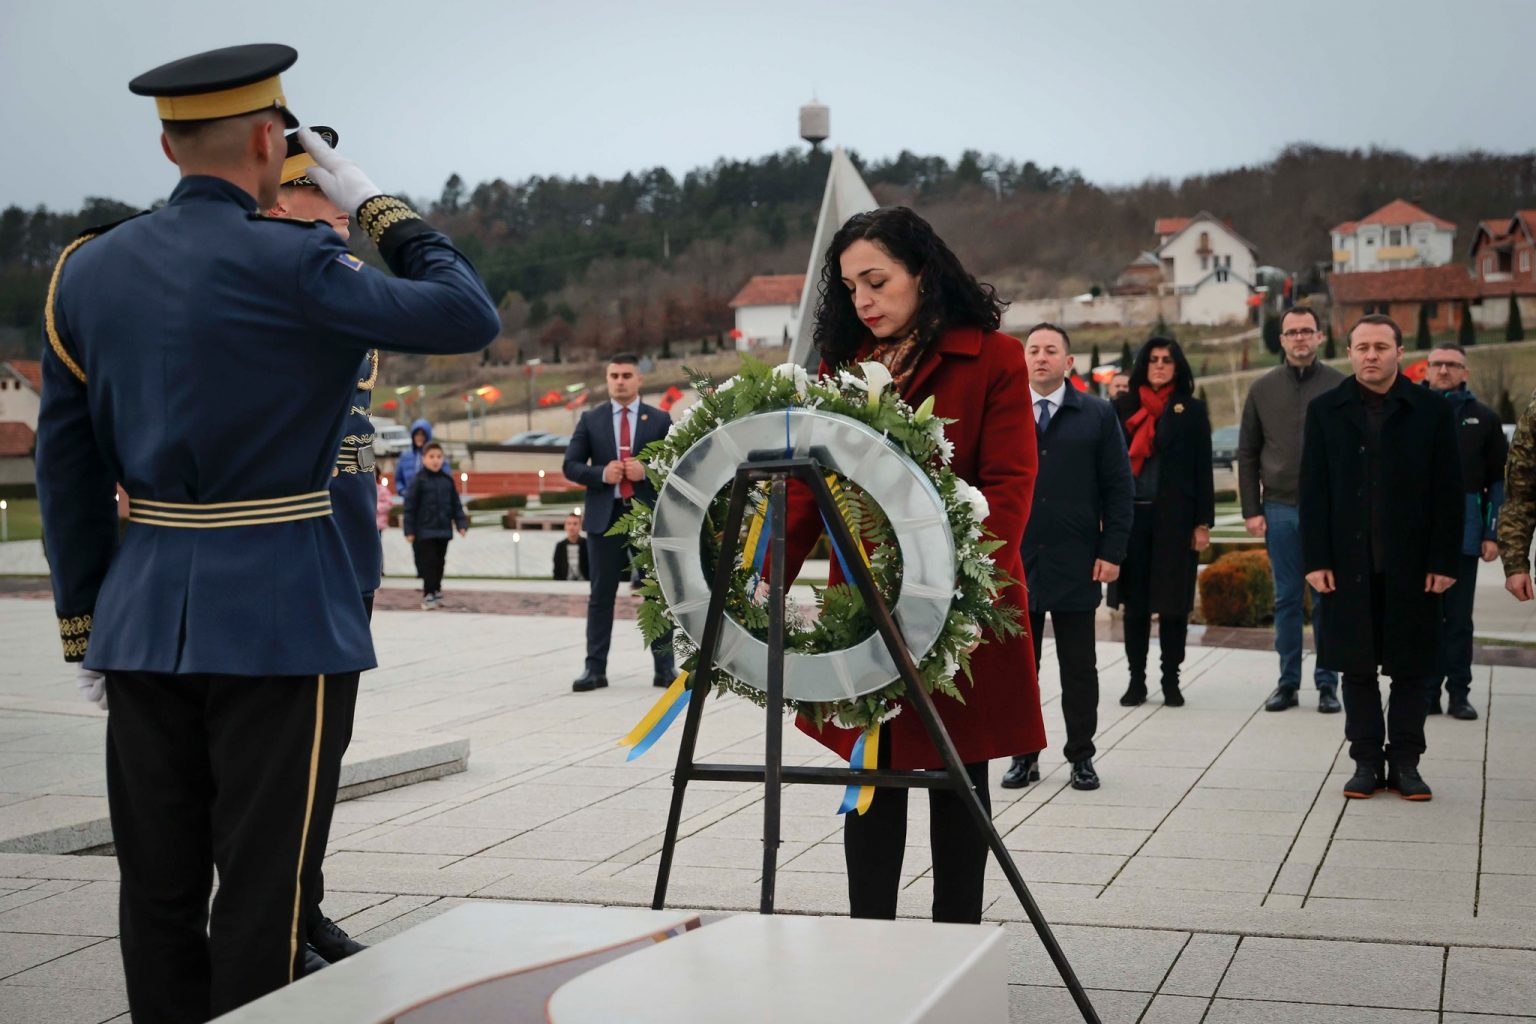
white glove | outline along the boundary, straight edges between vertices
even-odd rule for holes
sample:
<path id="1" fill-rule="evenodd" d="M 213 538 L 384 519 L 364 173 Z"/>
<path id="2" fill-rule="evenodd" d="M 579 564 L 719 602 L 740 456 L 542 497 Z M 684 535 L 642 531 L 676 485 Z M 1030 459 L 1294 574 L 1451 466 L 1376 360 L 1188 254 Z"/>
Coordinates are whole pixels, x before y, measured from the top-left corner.
<path id="1" fill-rule="evenodd" d="M 82 699 L 95 704 L 102 710 L 107 710 L 107 698 L 105 686 L 105 677 L 102 673 L 87 669 L 82 665 L 77 670 L 77 688 Z"/>
<path id="2" fill-rule="evenodd" d="M 306 173 L 336 206 L 354 216 L 363 203 L 383 193 L 354 162 L 342 157 L 317 134 L 306 127 L 298 130 L 297 135 L 304 148 L 317 164 Z"/>

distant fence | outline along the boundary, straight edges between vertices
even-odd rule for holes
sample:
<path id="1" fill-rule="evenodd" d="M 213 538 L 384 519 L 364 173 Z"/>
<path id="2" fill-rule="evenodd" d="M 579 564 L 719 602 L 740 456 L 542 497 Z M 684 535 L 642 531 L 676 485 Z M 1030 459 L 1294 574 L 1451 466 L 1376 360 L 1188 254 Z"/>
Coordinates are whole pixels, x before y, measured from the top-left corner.
<path id="1" fill-rule="evenodd" d="M 1014 301 L 1004 314 L 1002 328 L 1005 333 L 1017 334 L 1042 321 L 1048 321 L 1067 327 L 1096 325 L 1151 326 L 1161 317 L 1167 323 L 1178 322 L 1179 302 L 1178 296 L 1102 296 L 1084 301 L 1071 298 L 1058 298 Z"/>

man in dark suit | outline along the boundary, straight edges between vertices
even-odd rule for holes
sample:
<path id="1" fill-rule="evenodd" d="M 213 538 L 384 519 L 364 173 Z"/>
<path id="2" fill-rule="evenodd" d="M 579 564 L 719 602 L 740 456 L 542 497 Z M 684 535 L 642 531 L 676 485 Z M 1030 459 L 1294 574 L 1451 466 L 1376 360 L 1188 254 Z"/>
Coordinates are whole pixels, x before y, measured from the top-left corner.
<path id="1" fill-rule="evenodd" d="M 614 604 L 621 575 L 630 560 L 627 538 L 606 536 L 608 529 L 628 512 L 635 498 L 653 506 L 658 495 L 636 456 L 650 443 L 664 438 L 672 425 L 668 413 L 639 401 L 642 378 L 635 354 L 621 353 L 611 359 L 605 373 L 610 400 L 582 415 L 565 454 L 564 476 L 586 486 L 585 516 L 591 585 L 587 622 L 587 647 L 584 673 L 572 684 L 573 692 L 586 692 L 607 686 L 606 667 L 611 638 Z M 670 634 L 653 643 L 654 685 L 670 686 L 674 675 Z"/>
<path id="2" fill-rule="evenodd" d="M 1132 480 L 1123 433 L 1110 403 L 1079 391 L 1066 379 L 1073 363 L 1067 331 L 1044 322 L 1027 332 L 1024 343 L 1037 436 L 1039 467 L 1032 510 L 1022 542 L 1037 674 L 1046 612 L 1051 615 L 1061 681 L 1061 705 L 1066 728 L 1065 758 L 1072 764 L 1071 786 L 1085 791 L 1100 785 L 1093 763 L 1098 697 L 1095 637 L 1095 611 L 1101 599 L 1101 584 L 1115 581 L 1126 552 L 1132 519 Z M 1038 752 L 1014 759 L 1001 784 L 1006 788 L 1019 788 L 1039 779 Z"/>
<path id="3" fill-rule="evenodd" d="M 574 510 L 567 517 L 564 523 L 565 537 L 555 545 L 553 559 L 553 580 L 578 581 L 590 579 L 589 556 L 582 529 L 582 515 Z"/>
<path id="4" fill-rule="evenodd" d="M 1459 571 L 1464 508 L 1455 422 L 1450 403 L 1432 391 L 1413 385 L 1397 371 L 1402 351 L 1401 329 L 1387 316 L 1368 315 L 1349 334 L 1349 355 L 1355 375 L 1309 404 L 1304 435 L 1299 509 L 1306 579 L 1321 596 L 1324 612 L 1317 636 L 1318 664 L 1341 673 L 1346 734 L 1357 771 L 1344 787 L 1345 797 L 1368 798 L 1384 787 L 1409 800 L 1430 800 L 1432 793 L 1417 769 L 1426 745 L 1424 726 L 1430 688 L 1439 667 L 1443 597 Z M 1391 677 L 1389 710 L 1384 721 L 1377 668 Z"/>

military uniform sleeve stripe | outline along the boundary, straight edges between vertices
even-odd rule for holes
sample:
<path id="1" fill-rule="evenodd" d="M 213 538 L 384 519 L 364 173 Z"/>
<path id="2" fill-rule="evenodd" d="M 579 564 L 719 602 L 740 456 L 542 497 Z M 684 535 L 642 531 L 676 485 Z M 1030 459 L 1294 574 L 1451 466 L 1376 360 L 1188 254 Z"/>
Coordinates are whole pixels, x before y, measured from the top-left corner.
<path id="1" fill-rule="evenodd" d="M 86 234 L 78 238 L 63 250 L 57 261 L 47 290 L 45 306 L 45 329 L 51 347 L 64 366 L 82 383 L 86 383 L 86 375 L 79 365 L 65 348 L 58 332 L 55 315 L 55 308 L 58 284 L 66 261 L 75 250 L 96 235 Z"/>

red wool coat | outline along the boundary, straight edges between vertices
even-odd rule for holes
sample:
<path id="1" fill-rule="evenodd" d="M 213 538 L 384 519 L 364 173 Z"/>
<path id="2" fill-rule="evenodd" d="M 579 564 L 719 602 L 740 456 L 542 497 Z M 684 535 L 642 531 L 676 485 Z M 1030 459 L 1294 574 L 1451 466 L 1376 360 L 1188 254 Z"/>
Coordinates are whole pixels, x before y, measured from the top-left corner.
<path id="1" fill-rule="evenodd" d="M 945 430 L 954 447 L 953 471 L 985 494 L 991 511 L 985 525 L 1004 543 L 993 555 L 1004 572 L 1019 583 L 1005 591 L 1001 600 L 1019 610 L 1026 628 L 1028 603 L 1021 560 L 1021 541 L 1030 510 L 1037 465 L 1036 441 L 1026 366 L 1021 343 L 1008 335 L 973 328 L 952 330 L 918 365 L 902 395 L 914 408 L 931 395 L 935 400 L 934 415 L 954 420 Z M 989 635 L 971 658 L 971 680 L 957 680 L 965 702 L 935 693 L 934 701 L 964 763 L 972 763 L 1041 750 L 1047 747 L 1031 640 L 1026 634 L 1001 642 Z M 892 768 L 939 769 L 943 764 L 917 713 L 904 700 L 902 713 L 883 726 L 882 743 L 889 743 Z M 793 576 L 823 530 L 812 496 L 803 486 L 794 485 L 789 496 L 786 557 Z M 799 728 L 847 759 L 859 733 L 828 725 L 819 731 L 802 717 Z M 830 582 L 842 582 L 841 573 L 834 562 Z"/>

